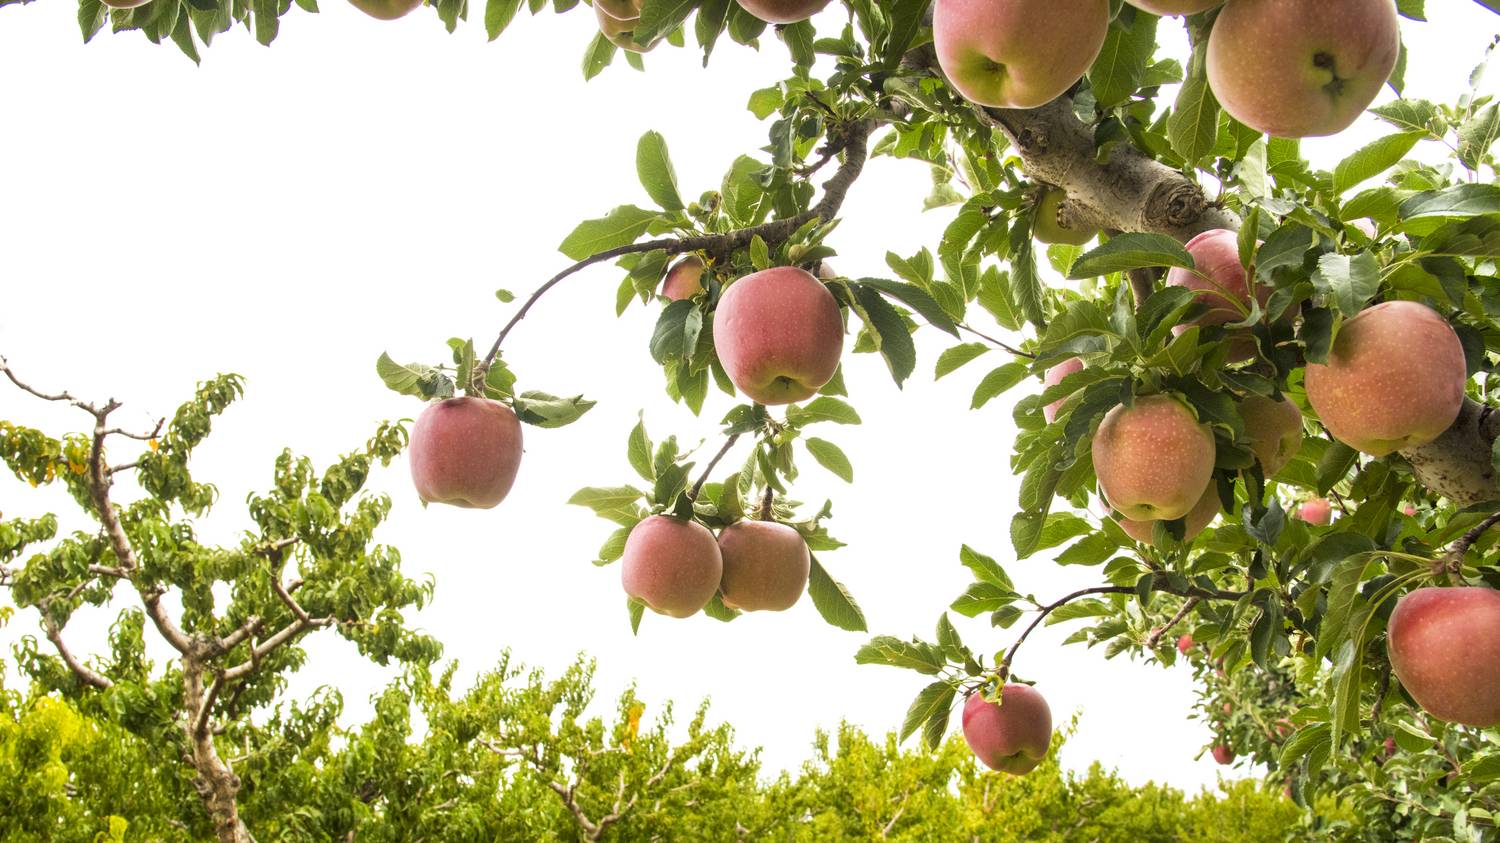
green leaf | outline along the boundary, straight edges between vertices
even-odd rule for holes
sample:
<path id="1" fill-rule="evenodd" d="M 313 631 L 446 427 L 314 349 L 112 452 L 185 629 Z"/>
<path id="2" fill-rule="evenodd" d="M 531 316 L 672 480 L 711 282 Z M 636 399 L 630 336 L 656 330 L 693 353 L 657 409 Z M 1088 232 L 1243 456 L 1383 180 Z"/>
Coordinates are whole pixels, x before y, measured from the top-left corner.
<path id="1" fill-rule="evenodd" d="M 1140 88 L 1147 66 L 1156 47 L 1157 16 L 1137 13 L 1130 17 L 1129 24 L 1125 23 L 1126 15 L 1121 13 L 1110 28 L 1101 51 L 1088 72 L 1096 100 L 1101 108 L 1110 108 L 1125 103 Z"/>
<path id="2" fill-rule="evenodd" d="M 861 285 L 874 288 L 900 301 L 910 307 L 924 318 L 930 325 L 955 337 L 959 336 L 958 327 L 933 297 L 917 285 L 885 279 L 862 278 L 858 281 Z"/>
<path id="3" fill-rule="evenodd" d="M 1101 564 L 1119 549 L 1119 545 L 1104 532 L 1097 532 L 1085 536 L 1058 555 L 1055 561 L 1059 565 L 1075 565 L 1092 566 Z"/>
<path id="4" fill-rule="evenodd" d="M 859 632 L 867 630 L 867 624 L 862 611 L 842 584 L 831 578 L 816 557 L 812 557 L 808 588 L 808 593 L 820 615 L 830 624 L 840 629 Z"/>
<path id="5" fill-rule="evenodd" d="M 1031 237 L 1025 235 L 1024 227 L 1018 227 L 1012 239 L 1013 254 L 1010 263 L 1011 268 L 1010 287 L 1017 309 L 1027 320 L 1040 329 L 1045 323 L 1042 293 L 1043 287 L 1034 252 L 1034 242 Z"/>
<path id="6" fill-rule="evenodd" d="M 882 5 L 886 12 L 890 27 L 888 36 L 881 52 L 882 62 L 886 68 L 894 68 L 899 64 L 923 24 L 923 19 L 930 0 L 890 0 Z"/>
<path id="7" fill-rule="evenodd" d="M 940 680 L 929 685 L 919 693 L 909 708 L 902 726 L 898 741 L 903 742 L 919 728 L 936 718 L 941 718 L 945 725 L 954 700 L 955 688 L 945 680 Z"/>
<path id="8" fill-rule="evenodd" d="M 997 561 L 990 557 L 974 550 L 967 545 L 962 545 L 960 555 L 960 560 L 963 565 L 971 570 L 978 581 L 994 585 L 1010 592 L 1014 587 L 1012 581 Z"/>
<path id="9" fill-rule="evenodd" d="M 1213 151 L 1218 135 L 1220 107 L 1208 83 L 1206 71 L 1207 39 L 1203 38 L 1195 47 L 1187 77 L 1180 89 L 1172 111 L 1167 120 L 1167 135 L 1172 148 L 1189 164 L 1195 164 Z"/>
<path id="10" fill-rule="evenodd" d="M 639 625 L 644 614 L 645 604 L 633 598 L 627 598 L 627 607 L 632 633 L 634 635 L 638 634 Z"/>
<path id="11" fill-rule="evenodd" d="M 783 105 L 784 98 L 779 86 L 760 89 L 752 93 L 747 105 L 748 110 L 758 118 L 762 120 L 774 113 Z"/>
<path id="12" fill-rule="evenodd" d="M 650 352 L 653 360 L 662 365 L 672 360 L 685 360 L 692 355 L 697 342 L 698 330 L 689 330 L 693 314 L 697 314 L 697 324 L 701 328 L 702 312 L 692 300 L 678 300 L 666 306 L 659 317 L 650 342 Z M 688 340 L 689 332 L 692 336 L 691 344 Z"/>
<path id="13" fill-rule="evenodd" d="M 528 391 L 520 394 L 513 399 L 515 409 L 520 420 L 525 423 L 544 428 L 559 428 L 574 422 L 596 405 L 595 401 L 585 399 L 581 396 L 559 397 L 537 391 Z"/>
<path id="14" fill-rule="evenodd" d="M 612 249 L 631 244 L 645 232 L 651 223 L 658 218 L 658 214 L 630 205 L 622 205 L 613 209 L 605 217 L 580 223 L 562 242 L 558 248 L 566 256 L 574 260 L 582 260 Z"/>
<path id="15" fill-rule="evenodd" d="M 840 424 L 860 424 L 861 420 L 854 408 L 842 400 L 827 396 L 821 396 L 803 405 L 793 405 L 787 409 L 786 416 L 788 422 L 799 427 L 818 422 L 828 421 Z"/>
<path id="16" fill-rule="evenodd" d="M 1069 279 L 1080 280 L 1140 268 L 1163 267 L 1179 267 L 1193 269 L 1195 265 L 1192 258 L 1178 241 L 1166 235 L 1147 233 L 1125 233 L 1117 236 L 1081 256 L 1068 274 Z"/>
<path id="17" fill-rule="evenodd" d="M 1471 171 L 1477 171 L 1491 148 L 1500 136 L 1500 105 L 1491 104 L 1468 119 L 1460 128 L 1458 155 L 1461 162 Z"/>
<path id="18" fill-rule="evenodd" d="M 906 642 L 891 636 L 877 636 L 862 646 L 854 658 L 857 664 L 881 665 L 914 670 L 925 675 L 934 675 L 940 673 L 946 661 L 934 646 L 918 641 Z"/>
<path id="19" fill-rule="evenodd" d="M 647 131 L 639 138 L 636 155 L 636 167 L 639 180 L 649 196 L 663 209 L 670 212 L 683 210 L 685 206 L 679 194 L 676 174 L 670 159 L 664 137 L 656 131 Z"/>
<path id="20" fill-rule="evenodd" d="M 981 614 L 993 612 L 1013 603 L 1018 599 L 1018 595 L 1008 588 L 988 582 L 975 582 L 968 587 L 964 593 L 950 604 L 950 608 L 967 617 L 976 617 Z"/>
<path id="21" fill-rule="evenodd" d="M 1346 558 L 1335 567 L 1327 592 L 1327 606 L 1316 640 L 1316 656 L 1320 659 L 1334 651 L 1336 645 L 1343 641 L 1359 594 L 1359 585 L 1363 579 L 1363 573 L 1369 562 L 1369 554 L 1363 553 Z"/>
<path id="22" fill-rule="evenodd" d="M 1334 170 L 1334 190 L 1336 194 L 1341 194 L 1364 181 L 1377 176 L 1403 159 L 1423 136 L 1422 132 L 1409 132 L 1386 136 L 1367 145 L 1341 161 Z"/>
<path id="23" fill-rule="evenodd" d="M 1313 281 L 1319 291 L 1329 294 L 1339 311 L 1346 317 L 1352 317 L 1361 311 L 1376 294 L 1380 281 L 1380 268 L 1374 256 L 1366 251 L 1352 257 L 1335 253 L 1326 254 L 1321 257 Z"/>
<path id="24" fill-rule="evenodd" d="M 979 409 L 995 397 L 1007 391 L 1029 376 L 1029 367 L 1024 363 L 1018 361 L 1006 364 L 993 370 L 985 376 L 976 389 L 971 402 L 971 409 Z"/>
<path id="25" fill-rule="evenodd" d="M 656 472 L 653 462 L 653 447 L 644 425 L 642 416 L 628 438 L 627 452 L 628 460 L 636 472 L 647 482 L 654 482 L 656 478 Z"/>
<path id="26" fill-rule="evenodd" d="M 829 441 L 814 437 L 809 437 L 804 442 L 807 448 L 819 464 L 846 482 L 853 483 L 853 468 L 847 457 L 839 447 Z"/>
<path id="27" fill-rule="evenodd" d="M 953 347 L 946 350 L 940 354 L 935 369 L 935 379 L 939 379 L 955 371 L 989 351 L 989 346 L 976 342 Z"/>
<path id="28" fill-rule="evenodd" d="M 522 0 L 487 0 L 485 11 L 484 22 L 488 40 L 493 41 L 507 28 L 514 18 L 521 5 Z"/>
<path id="29" fill-rule="evenodd" d="M 771 257 L 769 248 L 765 241 L 759 234 L 754 234 L 749 245 L 749 254 L 753 268 L 760 272 L 771 267 Z"/>
<path id="30" fill-rule="evenodd" d="M 587 487 L 576 492 L 568 499 L 567 504 L 589 508 L 602 517 L 625 526 L 632 526 L 640 520 L 638 502 L 645 497 L 644 491 L 628 486 L 621 487 Z"/>
<path id="31" fill-rule="evenodd" d="M 1400 217 L 1405 221 L 1434 218 L 1445 218 L 1454 219 L 1500 213 L 1500 185 L 1477 184 L 1462 184 L 1441 190 L 1420 193 L 1403 203 L 1400 210 Z"/>
<path id="32" fill-rule="evenodd" d="M 436 368 L 420 364 L 397 364 L 387 353 L 383 353 L 377 360 L 376 372 L 387 387 L 400 394 L 409 395 L 426 399 L 447 398 L 454 396 L 454 384 L 451 378 Z"/>
<path id="33" fill-rule="evenodd" d="M 678 27 L 703 0 L 643 0 L 639 22 L 634 31 L 637 42 L 643 44 L 648 43 Z"/>
<path id="34" fill-rule="evenodd" d="M 586 81 L 598 75 L 606 67 L 610 64 L 618 48 L 601 33 L 595 35 L 585 53 L 582 65 L 584 77 Z"/>
<path id="35" fill-rule="evenodd" d="M 870 318 L 869 326 L 879 338 L 879 351 L 886 362 L 896 384 L 899 388 L 915 369 L 915 347 L 905 322 L 897 311 L 873 288 L 862 284 L 855 287 L 856 298 Z"/>

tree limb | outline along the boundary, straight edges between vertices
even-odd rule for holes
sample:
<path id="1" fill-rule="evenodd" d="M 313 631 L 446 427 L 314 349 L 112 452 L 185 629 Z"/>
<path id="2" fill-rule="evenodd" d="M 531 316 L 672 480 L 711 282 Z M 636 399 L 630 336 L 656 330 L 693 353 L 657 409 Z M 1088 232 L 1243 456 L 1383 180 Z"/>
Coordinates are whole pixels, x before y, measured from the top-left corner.
<path id="1" fill-rule="evenodd" d="M 78 660 L 66 645 L 61 636 L 61 627 L 47 615 L 45 606 L 42 606 L 42 623 L 46 637 L 50 641 L 69 670 L 84 684 L 102 690 L 112 689 L 114 682 L 88 667 Z"/>
<path id="2" fill-rule="evenodd" d="M 740 437 L 740 433 L 730 436 L 721 448 L 710 461 L 700 477 L 691 488 L 687 496 L 689 501 L 696 501 L 712 472 Z"/>

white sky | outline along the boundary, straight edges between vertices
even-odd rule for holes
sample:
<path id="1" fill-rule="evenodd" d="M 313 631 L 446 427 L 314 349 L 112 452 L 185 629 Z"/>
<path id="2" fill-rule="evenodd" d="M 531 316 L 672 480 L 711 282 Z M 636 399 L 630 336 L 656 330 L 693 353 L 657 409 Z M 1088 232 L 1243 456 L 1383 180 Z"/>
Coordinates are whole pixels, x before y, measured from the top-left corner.
<path id="1" fill-rule="evenodd" d="M 481 8 L 451 37 L 429 10 L 381 24 L 334 0 L 318 16 L 292 10 L 270 51 L 241 30 L 222 35 L 197 69 L 171 46 L 154 47 L 134 32 L 81 44 L 72 4 L 47 1 L 0 11 L 0 353 L 38 387 L 127 401 L 118 419 L 144 427 L 188 396 L 197 380 L 228 370 L 248 376 L 248 392 L 195 458 L 197 477 L 218 483 L 222 501 L 202 532 L 228 541 L 249 524 L 240 502 L 269 485 L 272 460 L 285 445 L 322 463 L 363 442 L 381 418 L 415 417 L 421 404 L 385 390 L 372 367 L 383 349 L 399 360 L 443 361 L 447 336 L 472 336 L 485 347 L 512 310 L 491 296 L 497 286 L 523 294 L 568 263 L 554 248 L 576 223 L 624 202 L 650 204 L 634 177 L 634 141 L 648 128 L 665 133 L 686 198 L 715 187 L 733 158 L 765 144 L 765 127 L 743 108 L 750 92 L 786 75 L 785 48 L 769 36 L 758 54 L 723 40 L 706 72 L 694 50 L 657 49 L 642 76 L 621 63 L 585 85 L 578 66 L 595 24 L 588 12 L 520 18 L 496 44 L 484 43 Z M 578 487 L 630 481 L 623 442 L 642 407 L 653 438 L 711 439 L 731 400 L 715 390 L 701 419 L 668 402 L 646 348 L 657 308 L 612 314 L 618 271 L 599 267 L 556 288 L 508 340 L 507 357 L 526 388 L 590 396 L 600 405 L 573 428 L 526 431 L 526 456 L 512 497 L 491 512 L 419 507 L 402 461 L 373 479 L 396 503 L 379 539 L 402 549 L 408 574 L 436 576 L 436 600 L 417 620 L 472 677 L 509 645 L 520 659 L 556 673 L 583 650 L 599 660 L 598 690 L 606 704 L 631 680 L 652 706 L 672 698 L 684 713 L 705 695 L 774 771 L 807 758 L 814 730 L 846 718 L 877 735 L 897 726 L 924 676 L 852 663 L 864 636 L 826 627 L 806 598 L 790 612 L 720 622 L 646 617 L 639 638 L 630 637 L 617 570 L 589 565 L 612 526 L 564 500 Z M 930 369 L 946 338 L 920 331 L 918 374 L 899 393 L 877 357 L 846 357 L 846 379 L 864 426 L 823 430 L 855 463 L 857 485 L 849 488 L 805 458 L 795 496 L 809 503 L 834 498 L 833 532 L 850 546 L 822 558 L 862 604 L 874 633 L 930 636 L 938 615 L 969 581 L 956 556 L 962 542 L 1000 558 L 1020 586 L 1047 600 L 1097 581 L 1097 570 L 1007 561 L 1017 482 L 1008 473 L 1011 398 L 966 410 L 984 362 L 934 385 Z M 1209 733 L 1186 718 L 1192 699 L 1188 675 L 1059 645 L 1068 627 L 1033 635 L 1016 668 L 1039 683 L 1060 723 L 1078 709 L 1084 718 L 1063 759 L 1076 769 L 1098 759 L 1136 783 L 1151 779 L 1189 788 L 1213 782 L 1220 768 L 1196 755 Z M 835 264 L 846 275 L 886 275 L 883 254 L 935 246 L 954 209 L 919 212 L 930 181 L 925 164 L 874 159 L 846 202 Z M 1498 21 L 1475 3 L 1430 2 L 1431 25 L 1408 25 L 1410 95 L 1454 100 Z M 368 717 L 368 697 L 390 677 L 331 634 L 318 635 L 291 695 L 333 682 L 345 693 L 348 723 Z M 61 489 L 33 492 L 7 475 L 0 479 L 0 511 L 8 518 L 69 509 Z M 83 418 L 0 389 L 0 416 L 58 431 L 81 428 Z M 1303 147 L 1325 167 L 1378 133 L 1367 126 Z M 75 651 L 99 651 L 109 615 L 81 616 L 67 632 Z M 953 616 L 971 647 L 992 653 L 1016 634 Z M 29 611 L 0 633 L 3 644 L 37 628 Z"/>

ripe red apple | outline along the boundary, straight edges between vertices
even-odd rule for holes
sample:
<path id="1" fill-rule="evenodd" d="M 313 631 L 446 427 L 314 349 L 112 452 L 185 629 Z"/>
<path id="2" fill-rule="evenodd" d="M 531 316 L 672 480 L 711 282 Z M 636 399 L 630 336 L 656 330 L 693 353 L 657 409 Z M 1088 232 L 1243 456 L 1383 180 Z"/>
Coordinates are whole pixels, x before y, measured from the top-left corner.
<path id="1" fill-rule="evenodd" d="M 1102 48 L 1110 22 L 1109 0 L 935 0 L 933 16 L 933 38 L 938 61 L 949 82 L 962 96 L 979 105 L 1004 108 L 1038 108 L 1062 95 L 1087 72 Z"/>
<path id="2" fill-rule="evenodd" d="M 374 18 L 382 20 L 394 20 L 403 17 L 422 5 L 422 0 L 349 0 L 351 5 Z"/>
<path id="3" fill-rule="evenodd" d="M 1275 728 L 1276 732 L 1279 737 L 1285 737 L 1291 734 L 1295 731 L 1295 724 L 1290 720 L 1286 718 L 1280 718 L 1275 723 Z"/>
<path id="4" fill-rule="evenodd" d="M 705 264 L 701 257 L 693 254 L 676 263 L 667 273 L 662 284 L 661 294 L 672 301 L 690 299 L 704 292 L 702 281 Z"/>
<path id="5" fill-rule="evenodd" d="M 1179 16 L 1192 14 L 1208 10 L 1222 4 L 1226 0 L 1126 0 L 1127 3 L 1147 12 L 1160 16 Z"/>
<path id="6" fill-rule="evenodd" d="M 1264 475 L 1268 478 L 1280 471 L 1300 450 L 1303 440 L 1302 415 L 1297 406 L 1285 398 L 1277 399 L 1251 394 L 1239 403 L 1238 408 L 1244 424 L 1244 432 L 1251 449 L 1261 464 Z"/>
<path id="7" fill-rule="evenodd" d="M 1191 650 L 1195 643 L 1193 638 L 1190 634 L 1186 634 L 1179 637 L 1176 645 L 1180 654 L 1187 655 Z"/>
<path id="8" fill-rule="evenodd" d="M 1224 744 L 1216 744 L 1212 749 L 1212 757 L 1219 765 L 1227 765 L 1232 764 L 1236 757 L 1234 752 Z"/>
<path id="9" fill-rule="evenodd" d="M 647 44 L 638 44 L 633 37 L 634 30 L 639 21 L 639 17 L 620 19 L 608 14 L 603 7 L 595 5 L 596 19 L 601 33 L 618 48 L 632 52 L 643 53 L 653 49 L 661 39 L 655 39 Z"/>
<path id="10" fill-rule="evenodd" d="M 1394 756 L 1397 750 L 1397 744 L 1394 738 L 1387 737 L 1382 743 L 1384 758 L 1388 759 Z"/>
<path id="11" fill-rule="evenodd" d="M 663 515 L 653 515 L 639 522 L 629 533 L 621 559 L 622 583 L 627 594 L 645 604 L 657 613 L 677 618 L 689 617 L 703 608 L 717 592 L 724 571 L 719 547 L 712 533 L 700 523 Z"/>
<path id="12" fill-rule="evenodd" d="M 1061 202 L 1066 198 L 1065 191 L 1053 188 L 1046 188 L 1042 193 L 1038 205 L 1033 234 L 1036 239 L 1046 244 L 1083 245 L 1089 243 L 1097 234 L 1097 229 L 1077 229 L 1064 226 L 1059 216 Z"/>
<path id="13" fill-rule="evenodd" d="M 501 402 L 475 397 L 457 397 L 429 404 L 417 419 L 411 433 L 409 459 L 413 482 L 422 500 L 429 503 L 442 503 L 469 508 L 492 508 L 502 501 L 513 486 L 521 460 L 523 440 L 521 426 L 514 412 Z"/>
<path id="14" fill-rule="evenodd" d="M 1199 422 L 1193 411 L 1172 396 L 1161 394 L 1136 398 L 1133 407 L 1117 406 L 1104 417 L 1090 446 L 1101 493 L 1122 516 L 1135 521 L 1168 520 L 1184 517 L 1199 502 L 1211 478 L 1216 456 L 1213 436 L 1208 426 Z"/>
<path id="15" fill-rule="evenodd" d="M 1326 526 L 1332 523 L 1333 511 L 1330 502 L 1325 498 L 1315 498 L 1304 502 L 1296 508 L 1293 517 L 1297 519 L 1316 526 Z"/>
<path id="16" fill-rule="evenodd" d="M 1401 507 L 1401 513 L 1409 517 L 1415 517 L 1418 512 L 1417 508 L 1411 504 L 1406 504 Z"/>
<path id="17" fill-rule="evenodd" d="M 1044 388 L 1048 388 L 1058 385 L 1067 376 L 1082 371 L 1084 367 L 1082 359 L 1074 357 L 1048 368 L 1044 375 Z M 1044 417 L 1049 424 L 1055 421 L 1059 410 L 1068 398 L 1064 397 L 1047 405 L 1043 409 Z"/>
<path id="18" fill-rule="evenodd" d="M 1366 309 L 1344 324 L 1335 339 L 1326 364 L 1307 364 L 1304 381 L 1309 402 L 1334 437 L 1357 450 L 1379 457 L 1401 449 L 1427 444 L 1446 431 L 1458 415 L 1464 401 L 1467 372 L 1463 348 L 1454 330 L 1437 312 L 1423 304 L 1407 301 L 1389 301 Z"/>
<path id="19" fill-rule="evenodd" d="M 1225 4 L 1213 27 L 1206 52 L 1209 85 L 1226 111 L 1244 124 L 1264 133 L 1291 138 L 1337 134 L 1352 124 L 1376 97 L 1395 65 L 1400 46 L 1396 5 L 1392 0 L 1235 0 Z"/>
<path id="20" fill-rule="evenodd" d="M 1190 542 L 1204 530 L 1217 517 L 1221 510 L 1221 506 L 1216 485 L 1210 481 L 1195 506 L 1184 516 L 1184 533 L 1183 542 Z M 1146 544 L 1152 544 L 1156 521 L 1138 521 L 1122 518 L 1118 522 L 1124 531 L 1137 541 Z"/>
<path id="21" fill-rule="evenodd" d="M 1483 587 L 1427 587 L 1412 591 L 1400 598 L 1387 623 L 1387 645 L 1390 662 L 1402 685 L 1425 711 L 1440 719 L 1484 729 L 1500 725 L 1500 592 Z"/>
<path id="22" fill-rule="evenodd" d="M 786 404 L 811 398 L 837 371 L 843 348 L 843 324 L 837 303 L 826 286 L 804 270 L 793 267 L 774 267 L 744 277 L 728 285 L 718 304 L 713 323 L 714 348 L 727 374 L 740 391 L 755 401 L 767 405 Z"/>
<path id="23" fill-rule="evenodd" d="M 1041 763 L 1049 749 L 1052 731 L 1050 708 L 1042 695 L 1029 685 L 1007 683 L 1001 690 L 1001 704 L 988 702 L 978 693 L 971 695 L 966 702 L 962 717 L 962 728 L 966 741 L 977 758 L 991 769 L 1018 775 L 1029 772 Z"/>
<path id="24" fill-rule="evenodd" d="M 723 572 L 720 590 L 725 606 L 746 611 L 782 611 L 791 607 L 799 600 L 807 585 L 810 571 L 810 554 L 805 540 L 793 527 L 770 521 L 747 521 L 735 522 L 722 530 L 718 542 L 723 562 Z"/>
<path id="25" fill-rule="evenodd" d="M 830 0 L 738 0 L 739 5 L 753 16 L 771 24 L 790 24 L 808 19 L 829 4 Z"/>
<path id="26" fill-rule="evenodd" d="M 1240 259 L 1237 233 L 1222 228 L 1201 233 L 1190 240 L 1185 247 L 1194 260 L 1196 270 L 1174 267 L 1168 272 L 1166 284 L 1198 291 L 1197 300 L 1210 309 L 1190 325 L 1211 326 L 1240 322 L 1250 314 L 1250 303 L 1247 271 Z M 1256 343 L 1247 328 L 1230 334 L 1230 362 L 1249 359 L 1256 354 Z M 1273 291 L 1269 286 L 1256 283 L 1256 297 L 1264 309 Z M 1174 332 L 1180 335 L 1190 324 L 1176 326 Z"/>

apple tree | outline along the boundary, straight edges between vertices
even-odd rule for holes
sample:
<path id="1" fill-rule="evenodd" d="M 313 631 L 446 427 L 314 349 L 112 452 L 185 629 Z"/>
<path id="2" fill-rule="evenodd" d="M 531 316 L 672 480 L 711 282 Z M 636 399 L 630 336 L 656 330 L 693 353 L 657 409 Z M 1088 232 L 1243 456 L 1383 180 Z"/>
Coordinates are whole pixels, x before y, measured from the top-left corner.
<path id="1" fill-rule="evenodd" d="M 985 764 L 1018 773 L 1042 763 L 1053 728 L 1044 693 L 1026 684 L 1027 639 L 1041 624 L 1078 623 L 1070 641 L 1167 665 L 1186 657 L 1201 678 L 1221 762 L 1245 755 L 1268 765 L 1298 800 L 1340 791 L 1389 829 L 1476 839 L 1496 824 L 1500 759 L 1481 731 L 1500 724 L 1500 575 L 1491 528 L 1500 523 L 1495 414 L 1486 382 L 1500 354 L 1500 189 L 1494 185 L 1500 106 L 1478 92 L 1485 65 L 1453 81 L 1466 91 L 1447 104 L 1401 97 L 1408 57 L 1400 32 L 1425 25 L 1424 0 L 846 0 L 594 0 L 599 34 L 582 48 L 589 78 L 620 58 L 640 69 L 652 49 L 719 50 L 782 44 L 790 72 L 752 94 L 747 107 L 768 125 L 758 155 L 727 150 L 724 180 L 685 194 L 660 133 L 638 139 L 637 168 L 650 208 L 627 203 L 580 223 L 558 248 L 570 263 L 521 301 L 486 353 L 462 337 L 422 364 L 377 363 L 388 386 L 430 402 L 414 430 L 414 480 L 425 501 L 495 505 L 518 470 L 520 426 L 561 427 L 588 409 L 587 399 L 518 391 L 503 346 L 547 292 L 586 268 L 611 261 L 620 273 L 616 308 L 649 307 L 659 316 L 646 347 L 672 398 L 722 421 L 723 446 L 700 453 L 638 426 L 625 435 L 631 480 L 600 478 L 571 499 L 614 524 L 596 561 L 621 566 L 630 621 L 703 612 L 723 622 L 806 594 L 831 625 L 864 631 L 867 619 L 822 557 L 842 545 L 826 528 L 831 507 L 798 503 L 793 487 L 808 458 L 849 481 L 854 467 L 827 430 L 860 422 L 839 368 L 878 355 L 899 385 L 917 372 L 919 343 L 934 345 L 933 377 L 965 377 L 981 359 L 996 363 L 975 381 L 973 410 L 1031 379 L 1041 390 L 1016 402 L 1012 468 L 1021 481 L 1007 536 L 973 535 L 959 553 L 974 582 L 949 608 L 1010 632 L 972 648 L 943 613 L 932 641 L 873 637 L 856 658 L 926 676 L 900 731 L 938 748 L 960 701 L 965 737 Z M 837 272 L 838 219 L 863 211 L 844 202 L 869 156 L 902 158 L 935 173 L 930 206 L 954 209 L 941 241 L 912 255 L 887 254 L 890 277 L 844 277 Z M 129 9 L 80 0 L 85 38 L 105 25 L 170 40 L 189 55 L 238 22 L 270 44 L 290 1 L 152 0 Z M 111 509 L 84 441 L 53 440 L 46 465 L 17 449 L 18 471 L 62 476 L 107 523 Z M 1047 552 L 1060 564 L 1096 567 L 1098 585 L 1059 597 L 1035 597 L 1001 563 Z M 1298 139 L 1340 133 L 1369 110 L 1385 132 L 1325 172 L 1305 160 Z M 227 641 L 250 608 L 215 623 L 220 644 L 185 641 L 184 664 L 200 669 L 255 634 Z M 519 26 L 520 0 L 487 0 L 482 18 L 492 40 Z M 276 526 L 240 552 L 271 556 L 293 533 Z M 468 0 L 435 0 L 434 10 L 450 30 L 469 15 Z M 151 480 L 153 493 L 202 504 L 195 486 Z M 287 630 L 326 617 L 282 599 Z M 139 578 L 108 528 L 115 579 Z M 370 8 L 379 17 L 414 11 L 412 3 Z M 1167 31 L 1184 29 L 1188 50 L 1174 54 Z M 553 0 L 554 13 L 584 13 L 573 0 Z M 307 491 L 305 481 L 285 491 L 288 508 Z M 103 429 L 109 406 L 84 405 Z M 94 468 L 69 476 L 67 454 Z M 1397 97 L 1370 109 L 1385 87 Z"/>

